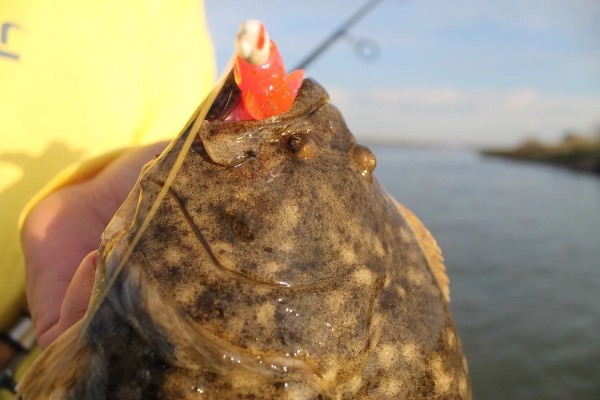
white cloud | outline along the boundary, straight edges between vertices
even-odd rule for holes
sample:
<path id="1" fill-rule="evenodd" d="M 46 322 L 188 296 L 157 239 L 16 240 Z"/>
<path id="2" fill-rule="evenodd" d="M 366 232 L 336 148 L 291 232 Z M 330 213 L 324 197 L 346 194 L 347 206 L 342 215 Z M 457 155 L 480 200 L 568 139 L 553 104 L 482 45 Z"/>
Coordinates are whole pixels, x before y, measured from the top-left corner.
<path id="1" fill-rule="evenodd" d="M 387 140 L 476 145 L 513 144 L 519 141 L 526 135 L 534 135 L 545 140 L 555 140 L 561 137 L 566 130 L 574 129 L 588 131 L 600 123 L 600 96 L 562 95 L 546 93 L 530 88 L 490 91 L 472 91 L 443 87 L 386 87 L 360 91 L 352 91 L 340 88 L 329 88 L 332 101 L 342 112 L 352 131 L 362 140 Z"/>

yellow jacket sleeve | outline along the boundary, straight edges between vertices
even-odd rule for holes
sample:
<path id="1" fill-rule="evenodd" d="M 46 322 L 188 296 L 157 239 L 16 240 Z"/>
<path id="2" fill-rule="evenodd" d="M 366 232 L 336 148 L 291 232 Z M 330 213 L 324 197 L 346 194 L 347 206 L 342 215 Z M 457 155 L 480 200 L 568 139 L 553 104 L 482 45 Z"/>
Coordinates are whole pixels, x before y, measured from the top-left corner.
<path id="1" fill-rule="evenodd" d="M 45 192 L 53 189 L 49 182 L 61 185 L 70 180 L 94 173 L 116 154 L 109 152 L 122 148 L 174 137 L 212 86 L 215 75 L 214 55 L 204 18 L 202 3 L 197 0 L 101 0 L 21 0 L 0 3 L 0 325 L 2 331 L 23 303 L 24 274 L 18 236 L 18 218 L 25 205 L 45 186 Z M 80 164 L 93 157 L 93 162 Z"/>

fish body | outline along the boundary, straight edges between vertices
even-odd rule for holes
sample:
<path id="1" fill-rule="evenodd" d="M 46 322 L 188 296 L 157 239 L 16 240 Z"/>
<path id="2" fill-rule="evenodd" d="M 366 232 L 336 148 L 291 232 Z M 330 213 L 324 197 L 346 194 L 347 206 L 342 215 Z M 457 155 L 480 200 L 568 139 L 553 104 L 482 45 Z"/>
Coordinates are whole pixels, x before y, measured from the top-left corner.
<path id="1" fill-rule="evenodd" d="M 47 349 L 19 388 L 26 399 L 471 399 L 470 383 L 463 351 L 448 307 L 446 274 L 435 241 L 414 215 L 391 198 L 372 174 L 376 162 L 373 152 L 357 143 L 323 87 L 306 78 L 289 112 L 263 120 L 227 121 L 240 96 L 232 73 L 204 122 L 191 125 L 163 154 L 146 166 L 136 186 L 103 235 L 96 286 L 107 295 L 96 300 L 97 308 Z M 195 138 L 173 182 L 168 180 L 190 134 Z M 159 204 L 153 218 L 147 219 L 154 204 Z"/>

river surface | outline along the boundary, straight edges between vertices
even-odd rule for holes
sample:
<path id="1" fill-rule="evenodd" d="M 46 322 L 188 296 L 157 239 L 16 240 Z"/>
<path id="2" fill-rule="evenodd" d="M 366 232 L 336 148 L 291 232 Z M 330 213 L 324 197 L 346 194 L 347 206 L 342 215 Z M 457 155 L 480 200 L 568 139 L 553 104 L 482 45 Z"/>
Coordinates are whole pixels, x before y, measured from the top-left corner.
<path id="1" fill-rule="evenodd" d="M 600 399 L 600 177 L 564 170 L 554 167 L 482 157 L 472 152 L 457 150 L 372 147 L 378 158 L 376 175 L 392 195 L 415 212 L 436 237 L 443 250 L 451 281 L 452 309 L 468 358 L 475 396 L 478 400 L 535 399 Z"/>

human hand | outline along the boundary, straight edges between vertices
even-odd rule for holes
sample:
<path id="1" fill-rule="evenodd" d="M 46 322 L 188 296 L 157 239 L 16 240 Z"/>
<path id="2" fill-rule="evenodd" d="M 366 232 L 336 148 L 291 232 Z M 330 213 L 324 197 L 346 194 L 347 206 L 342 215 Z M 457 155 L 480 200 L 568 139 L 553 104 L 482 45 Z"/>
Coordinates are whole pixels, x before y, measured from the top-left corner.
<path id="1" fill-rule="evenodd" d="M 166 147 L 166 143 L 159 143 L 126 152 L 89 180 L 60 189 L 40 201 L 30 212 L 23 227 L 22 237 L 26 268 L 26 293 L 39 344 L 44 349 L 64 331 L 84 316 L 87 309 L 93 286 L 101 235 L 114 214 L 130 192 L 143 166 Z"/>

